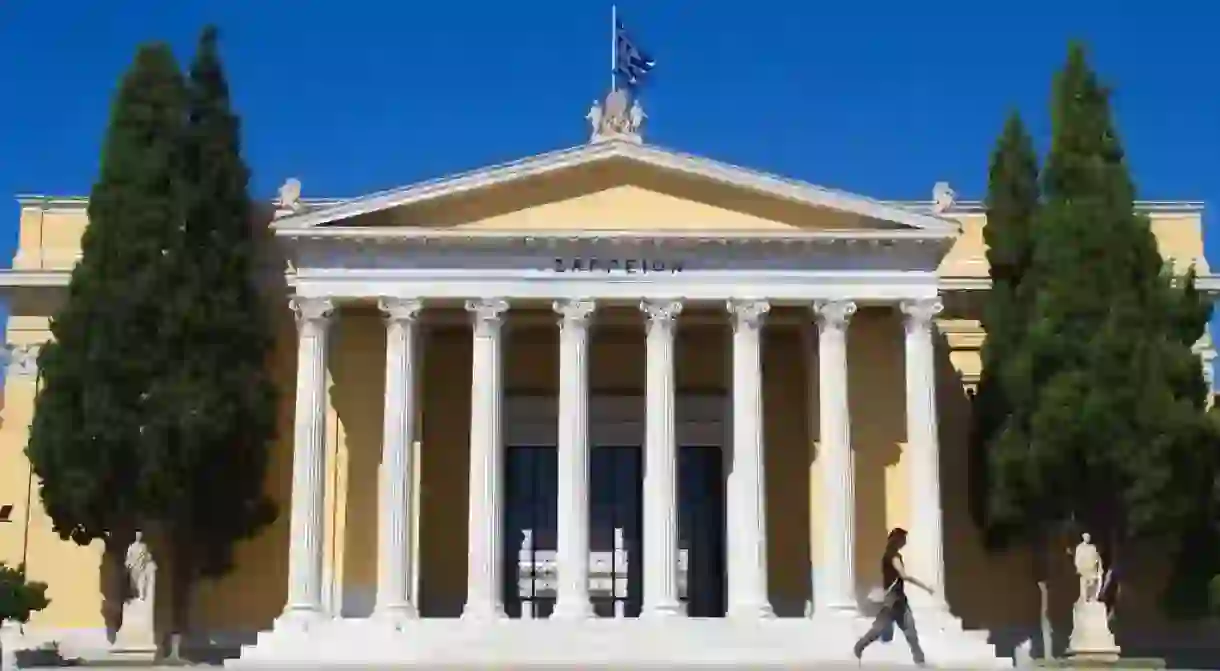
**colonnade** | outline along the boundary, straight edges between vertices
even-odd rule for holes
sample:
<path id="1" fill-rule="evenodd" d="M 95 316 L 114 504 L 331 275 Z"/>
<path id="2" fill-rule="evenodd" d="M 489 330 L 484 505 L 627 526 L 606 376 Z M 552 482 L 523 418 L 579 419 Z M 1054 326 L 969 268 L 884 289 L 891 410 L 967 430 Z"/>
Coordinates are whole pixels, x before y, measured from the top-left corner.
<path id="1" fill-rule="evenodd" d="M 732 476 L 727 491 L 727 530 L 728 617 L 747 619 L 774 617 L 768 599 L 761 351 L 761 332 L 771 306 L 767 300 L 732 300 L 725 303 L 732 328 Z M 504 486 L 502 331 L 511 303 L 503 298 L 479 298 L 465 302 L 473 323 L 467 599 L 462 618 L 476 621 L 502 618 Z M 380 299 L 387 330 L 384 435 L 379 499 L 377 591 L 373 619 L 397 628 L 419 615 L 411 599 L 411 479 L 417 393 L 414 383 L 422 299 Z M 291 301 L 299 330 L 287 604 L 276 626 L 304 629 L 325 617 L 321 599 L 327 334 L 335 306 L 330 299 L 296 298 Z M 678 574 L 677 446 L 675 432 L 675 332 L 684 304 L 681 300 L 648 300 L 639 304 L 646 323 L 646 404 L 643 499 L 643 618 L 681 617 Z M 848 300 L 813 302 L 810 317 L 817 322 L 821 477 L 827 542 L 820 543 L 814 610 L 816 614 L 855 613 L 854 482 L 848 390 L 847 331 L 857 304 Z M 554 301 L 559 324 L 557 596 L 553 619 L 592 618 L 589 588 L 589 330 L 598 306 L 594 299 Z M 943 582 L 943 542 L 932 323 L 942 304 L 936 298 L 903 301 L 907 430 L 913 535 L 906 552 L 908 563 L 941 594 Z M 945 608 L 942 598 L 913 591 L 910 597 L 917 608 Z"/>

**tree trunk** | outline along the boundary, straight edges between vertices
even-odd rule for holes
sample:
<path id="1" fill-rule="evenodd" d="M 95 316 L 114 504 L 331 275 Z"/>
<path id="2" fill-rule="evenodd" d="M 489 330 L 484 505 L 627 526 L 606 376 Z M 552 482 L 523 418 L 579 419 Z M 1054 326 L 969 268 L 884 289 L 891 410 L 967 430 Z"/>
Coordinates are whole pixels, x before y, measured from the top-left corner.
<path id="1" fill-rule="evenodd" d="M 99 574 L 99 585 L 102 596 L 102 615 L 109 641 L 112 643 L 122 625 L 123 608 L 130 595 L 130 583 L 125 564 L 126 550 L 134 538 L 134 532 L 125 529 L 112 532 L 104 541 L 104 549 Z"/>
<path id="2" fill-rule="evenodd" d="M 1048 537 L 1044 530 L 1038 530 L 1035 534 L 1032 544 L 1032 569 L 1039 592 L 1039 624 L 1042 644 L 1041 659 L 1048 660 L 1052 658 L 1053 642 L 1053 634 L 1049 612 L 1050 608 L 1049 601 L 1048 579 L 1049 567 L 1049 546 Z"/>
<path id="3" fill-rule="evenodd" d="M 1104 587 L 1102 598 L 1107 602 L 1108 620 L 1112 628 L 1115 617 L 1118 598 L 1120 591 L 1120 581 L 1119 562 L 1122 533 L 1112 526 L 1109 541 L 1110 546 L 1109 561 L 1105 564 Z"/>
<path id="4" fill-rule="evenodd" d="M 179 536 L 175 538 L 172 550 L 171 582 L 170 635 L 170 658 L 174 661 L 180 661 L 180 648 L 182 639 L 189 629 L 189 617 L 197 566 L 189 539 Z"/>

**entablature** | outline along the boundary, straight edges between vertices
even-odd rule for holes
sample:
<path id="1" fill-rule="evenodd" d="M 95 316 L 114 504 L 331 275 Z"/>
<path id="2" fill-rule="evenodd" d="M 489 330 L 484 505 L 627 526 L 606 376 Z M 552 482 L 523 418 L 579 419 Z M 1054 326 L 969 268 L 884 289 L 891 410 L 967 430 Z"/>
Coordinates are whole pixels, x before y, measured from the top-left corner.
<path id="1" fill-rule="evenodd" d="M 884 270 L 933 273 L 952 241 L 941 235 L 919 231 L 833 231 L 768 233 L 719 231 L 714 233 L 614 231 L 457 231 L 446 229 L 319 228 L 280 236 L 288 243 L 285 250 L 292 268 L 299 274 L 310 269 L 491 270 L 534 271 L 548 275 L 582 271 L 612 276 L 663 272 L 726 271 Z"/>

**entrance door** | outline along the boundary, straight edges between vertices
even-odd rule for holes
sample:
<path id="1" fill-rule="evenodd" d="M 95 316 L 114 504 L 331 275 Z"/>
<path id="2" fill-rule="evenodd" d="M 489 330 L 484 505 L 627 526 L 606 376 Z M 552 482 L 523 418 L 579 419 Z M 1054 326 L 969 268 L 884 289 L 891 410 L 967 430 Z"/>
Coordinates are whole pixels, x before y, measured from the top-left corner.
<path id="1" fill-rule="evenodd" d="M 557 450 L 549 446 L 516 446 L 507 448 L 506 471 L 504 555 L 504 603 L 509 617 L 548 618 L 554 607 L 556 583 L 557 513 Z M 592 450 L 590 488 L 591 596 L 596 614 L 603 617 L 637 617 L 641 611 L 643 593 L 642 488 L 642 447 L 598 445 Z M 725 571 L 724 484 L 722 455 L 719 447 L 685 446 L 678 451 L 679 557 L 684 557 L 682 597 L 690 617 L 722 617 L 725 613 L 726 576 Z"/>
<path id="2" fill-rule="evenodd" d="M 721 448 L 712 446 L 682 446 L 679 451 L 678 487 L 679 507 L 679 546 L 686 556 L 686 586 L 684 600 L 689 617 L 724 617 L 726 609 L 725 512 L 723 459 Z"/>
<path id="3" fill-rule="evenodd" d="M 554 567 L 557 530 L 557 452 L 553 446 L 509 446 L 506 451 L 506 472 L 504 548 L 504 601 L 506 614 L 513 618 L 543 618 L 549 616 L 554 607 L 555 585 L 550 572 Z"/>
<path id="4" fill-rule="evenodd" d="M 637 446 L 617 446 L 601 445 L 592 450 L 590 491 L 591 509 L 590 543 L 592 551 L 591 572 L 591 593 L 595 611 L 599 617 L 638 617 L 642 603 L 642 555 L 641 550 L 642 502 L 642 450 Z"/>

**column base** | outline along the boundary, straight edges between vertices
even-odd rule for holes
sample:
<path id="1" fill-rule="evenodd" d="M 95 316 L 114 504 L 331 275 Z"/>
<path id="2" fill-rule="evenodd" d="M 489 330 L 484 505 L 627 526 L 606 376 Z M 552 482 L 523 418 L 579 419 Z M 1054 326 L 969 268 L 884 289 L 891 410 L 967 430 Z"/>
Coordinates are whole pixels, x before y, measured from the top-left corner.
<path id="1" fill-rule="evenodd" d="M 370 619 L 374 624 L 396 631 L 400 631 L 411 622 L 418 619 L 418 613 L 411 603 L 401 603 L 375 609 Z"/>
<path id="2" fill-rule="evenodd" d="M 594 618 L 595 613 L 591 602 L 587 598 L 583 600 L 579 599 L 574 599 L 565 601 L 561 600 L 557 600 L 556 604 L 549 619 L 566 620 L 582 620 Z"/>
<path id="3" fill-rule="evenodd" d="M 776 616 L 772 606 L 768 603 L 762 603 L 760 604 L 743 604 L 730 606 L 727 613 L 727 617 L 736 620 L 761 620 L 774 619 Z"/>
<path id="4" fill-rule="evenodd" d="M 666 602 L 654 604 L 645 604 L 640 615 L 641 619 L 665 619 L 685 617 L 685 611 L 682 603 L 676 602 Z"/>
<path id="5" fill-rule="evenodd" d="M 327 622 L 331 619 L 323 613 L 320 607 L 288 606 L 284 611 L 273 623 L 273 632 L 296 633 L 306 633 Z"/>
<path id="6" fill-rule="evenodd" d="M 493 604 L 467 605 L 460 616 L 460 620 L 470 622 L 490 622 L 508 619 L 502 603 L 498 603 Z"/>

